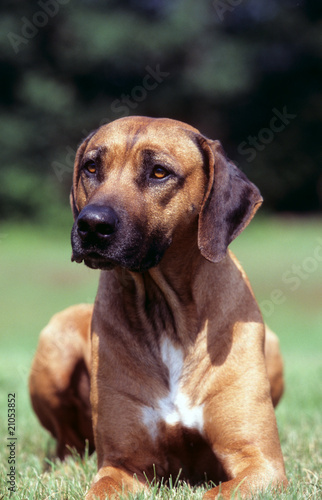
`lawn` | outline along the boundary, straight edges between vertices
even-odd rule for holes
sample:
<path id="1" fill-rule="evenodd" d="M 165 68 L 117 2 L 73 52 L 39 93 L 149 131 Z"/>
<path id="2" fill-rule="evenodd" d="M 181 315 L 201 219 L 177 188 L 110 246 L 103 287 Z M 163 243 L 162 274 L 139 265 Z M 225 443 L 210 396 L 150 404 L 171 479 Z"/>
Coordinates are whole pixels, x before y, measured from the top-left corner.
<path id="1" fill-rule="evenodd" d="M 16 461 L 15 482 L 17 491 L 9 498 L 35 500 L 52 499 L 82 499 L 95 471 L 95 454 L 83 462 L 77 455 L 61 463 L 53 458 L 54 442 L 39 424 L 30 407 L 27 386 L 27 376 L 39 333 L 52 314 L 69 305 L 79 302 L 92 302 L 95 295 L 99 273 L 70 262 L 69 230 L 63 227 L 56 231 L 46 228 L 1 226 L 0 231 L 1 279 L 0 428 L 1 444 L 0 451 L 0 499 L 9 497 L 8 482 L 10 449 L 7 420 L 8 410 L 8 394 L 15 394 L 16 409 L 15 416 L 15 440 L 11 450 Z M 231 247 L 247 271 L 267 322 L 278 333 L 285 362 L 286 392 L 276 412 L 280 435 L 290 487 L 285 493 L 278 493 L 270 490 L 255 498 L 315 499 L 322 498 L 319 476 L 321 465 L 321 432 L 322 428 L 321 395 L 322 272 L 322 219 L 266 218 L 257 217 Z M 152 488 L 150 498 L 202 498 L 202 488 L 192 490 L 184 484 L 175 488 Z"/>

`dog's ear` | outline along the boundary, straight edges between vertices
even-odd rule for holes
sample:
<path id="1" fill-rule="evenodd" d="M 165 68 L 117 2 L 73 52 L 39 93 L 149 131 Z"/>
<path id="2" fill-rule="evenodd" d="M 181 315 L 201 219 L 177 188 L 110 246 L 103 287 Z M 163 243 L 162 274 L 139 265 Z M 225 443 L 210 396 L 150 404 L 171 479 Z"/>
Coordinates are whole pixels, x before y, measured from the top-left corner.
<path id="1" fill-rule="evenodd" d="M 70 194 L 70 203 L 74 219 L 78 217 L 79 212 L 76 201 L 76 193 L 79 176 L 79 169 L 82 158 L 88 143 L 92 136 L 95 134 L 96 130 L 92 131 L 83 141 L 80 145 L 77 150 L 75 159 L 74 163 L 73 180 L 72 186 Z"/>
<path id="2" fill-rule="evenodd" d="M 263 200 L 258 189 L 227 157 L 219 141 L 212 141 L 202 137 L 202 146 L 208 165 L 208 183 L 201 209 L 199 216 L 198 245 L 202 255 L 212 262 L 218 262 L 225 257 L 229 243 L 237 237 L 248 224 L 261 204 Z"/>

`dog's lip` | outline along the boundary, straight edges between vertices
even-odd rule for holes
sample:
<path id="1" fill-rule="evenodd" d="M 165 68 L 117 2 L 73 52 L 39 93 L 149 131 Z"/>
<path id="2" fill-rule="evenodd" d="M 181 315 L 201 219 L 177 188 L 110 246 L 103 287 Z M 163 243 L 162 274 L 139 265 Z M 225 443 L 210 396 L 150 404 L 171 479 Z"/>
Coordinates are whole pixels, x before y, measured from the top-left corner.
<path id="1" fill-rule="evenodd" d="M 91 268 L 91 269 L 110 270 L 114 268 L 116 266 L 112 262 L 103 260 L 87 259 L 85 257 L 84 261 L 85 265 Z"/>
<path id="2" fill-rule="evenodd" d="M 101 260 L 105 258 L 98 252 L 93 252 L 93 251 L 88 253 L 84 256 L 87 258 L 93 259 L 97 260 L 95 259 Z"/>
<path id="3" fill-rule="evenodd" d="M 72 255 L 72 261 L 76 262 L 77 263 L 81 263 L 84 261 L 85 265 L 93 269 L 102 269 L 106 270 L 111 269 L 115 266 L 115 264 L 112 260 L 108 259 L 104 256 L 97 252 L 90 252 L 85 254 L 79 255 Z"/>

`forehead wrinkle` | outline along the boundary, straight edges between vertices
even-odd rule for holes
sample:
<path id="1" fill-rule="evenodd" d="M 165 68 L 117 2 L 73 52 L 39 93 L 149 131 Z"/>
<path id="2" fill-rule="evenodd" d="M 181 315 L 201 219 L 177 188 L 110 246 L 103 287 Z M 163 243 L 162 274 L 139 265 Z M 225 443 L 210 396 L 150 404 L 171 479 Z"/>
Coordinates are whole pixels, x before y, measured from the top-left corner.
<path id="1" fill-rule="evenodd" d="M 142 124 L 142 123 L 137 126 L 133 126 L 133 127 L 129 129 L 129 133 L 127 137 L 127 145 L 128 149 L 132 149 L 136 144 L 138 140 L 142 137 L 143 133 L 147 128 L 148 127 L 148 123 Z M 132 132 L 132 137 L 131 135 Z"/>
<path id="2" fill-rule="evenodd" d="M 89 148 L 89 145 L 83 156 L 83 159 L 86 160 L 90 159 L 91 160 L 96 160 L 101 159 L 101 157 L 105 155 L 108 151 L 108 147 L 105 145 L 100 145 Z"/>

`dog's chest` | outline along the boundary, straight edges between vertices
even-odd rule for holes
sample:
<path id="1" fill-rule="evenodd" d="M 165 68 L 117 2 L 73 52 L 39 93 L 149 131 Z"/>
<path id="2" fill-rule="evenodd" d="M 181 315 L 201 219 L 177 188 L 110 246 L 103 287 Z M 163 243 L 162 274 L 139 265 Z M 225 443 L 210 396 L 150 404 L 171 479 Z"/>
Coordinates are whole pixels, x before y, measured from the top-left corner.
<path id="1" fill-rule="evenodd" d="M 143 422 L 152 438 L 156 440 L 165 424 L 170 427 L 179 426 L 196 431 L 202 435 L 203 433 L 203 409 L 202 405 L 192 405 L 188 395 L 183 392 L 182 387 L 182 380 L 184 365 L 183 353 L 181 349 L 175 346 L 168 338 L 164 338 L 161 344 L 161 358 L 168 371 L 169 377 L 169 387 L 168 394 L 161 398 L 154 400 L 150 406 L 144 406 L 142 410 L 142 416 Z"/>

